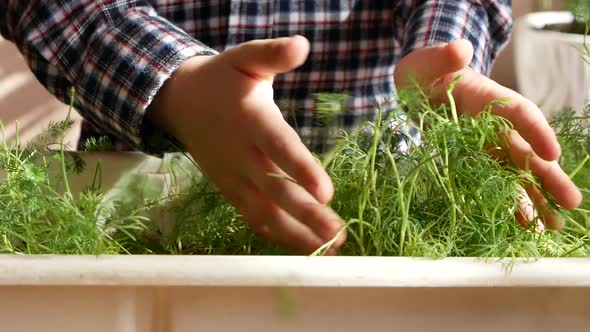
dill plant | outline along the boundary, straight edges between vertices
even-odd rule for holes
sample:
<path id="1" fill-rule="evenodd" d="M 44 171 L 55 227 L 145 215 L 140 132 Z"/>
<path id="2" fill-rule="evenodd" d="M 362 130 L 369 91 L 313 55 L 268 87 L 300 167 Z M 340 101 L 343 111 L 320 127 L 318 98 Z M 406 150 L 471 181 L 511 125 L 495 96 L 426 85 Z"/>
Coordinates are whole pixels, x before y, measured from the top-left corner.
<path id="1" fill-rule="evenodd" d="M 587 236 L 589 225 L 588 196 L 581 208 L 573 211 L 563 211 L 558 206 L 552 205 L 568 222 L 568 227 L 560 232 L 535 232 L 536 220 L 523 228 L 515 217 L 520 197 L 519 185 L 538 182 L 531 174 L 491 157 L 489 147 L 497 144 L 503 138 L 498 134 L 512 127 L 505 119 L 491 114 L 491 107 L 503 101 L 495 101 L 476 117 L 459 116 L 453 102 L 433 109 L 425 92 L 417 88 L 401 92 L 397 97 L 399 106 L 387 112 L 379 111 L 376 121 L 367 123 L 351 133 L 344 133 L 335 148 L 319 159 L 334 181 L 335 193 L 331 206 L 347 223 L 348 240 L 341 249 L 341 255 L 410 256 L 429 257 L 465 256 L 476 257 L 540 257 L 585 256 L 590 255 Z M 173 253 L 204 254 L 286 254 L 282 250 L 254 236 L 232 206 L 205 181 L 195 181 L 175 205 L 176 227 L 165 247 Z M 574 181 L 588 194 L 590 174 L 587 150 L 590 139 L 587 117 L 576 117 L 573 113 L 564 112 L 551 123 L 557 128 L 568 128 L 558 132 L 563 147 L 561 162 L 569 172 L 575 172 Z M 318 109 L 325 120 L 342 111 L 343 95 L 320 94 Z M 399 128 L 412 127 L 421 134 L 421 143 L 417 144 Z M 330 243 L 315 253 L 321 255 Z M 448 92 L 451 101 L 451 86 Z"/>
<path id="2" fill-rule="evenodd" d="M 584 193 L 584 204 L 578 209 L 569 212 L 552 205 L 567 222 L 563 231 L 535 231 L 536 221 L 522 228 L 515 216 L 520 196 L 518 188 L 526 183 L 539 183 L 531 174 L 490 156 L 489 147 L 497 145 L 503 137 L 498 134 L 512 127 L 510 123 L 490 112 L 493 105 L 501 106 L 501 100 L 492 103 L 476 117 L 460 116 L 452 100 L 452 85 L 448 89 L 449 103 L 433 108 L 426 93 L 417 87 L 397 93 L 397 106 L 390 109 L 381 108 L 375 121 L 365 123 L 357 130 L 342 134 L 337 144 L 329 153 L 318 158 L 333 179 L 336 193 L 330 206 L 346 221 L 345 228 L 349 236 L 341 251 L 342 255 L 413 256 L 424 257 L 468 256 L 473 257 L 557 257 L 590 255 L 588 237 L 590 226 L 590 107 L 581 116 L 570 110 L 559 113 L 552 121 L 562 147 L 560 163 Z M 167 193 L 162 198 L 159 188 L 150 189 L 145 177 L 130 177 L 119 196 L 106 197 L 100 186 L 100 164 L 85 190 L 75 195 L 68 187 L 68 175 L 89 167 L 78 155 L 65 152 L 62 136 L 69 123 L 68 119 L 52 126 L 26 146 L 4 141 L 0 149 L 0 223 L 0 251 L 5 253 L 100 254 L 198 254 L 271 255 L 290 253 L 256 236 L 243 221 L 238 213 L 200 173 L 197 165 L 186 154 L 183 163 L 173 158 L 168 170 L 171 180 Z M 344 112 L 345 95 L 320 94 L 318 110 L 328 124 L 336 113 Z M 156 210 L 173 217 L 171 232 L 162 231 Z M 99 151 L 109 147 L 107 140 L 99 139 L 86 146 L 90 151 Z M 420 133 L 420 142 L 415 142 L 404 132 L 408 127 Z M 327 243 L 314 254 L 321 255 L 331 243 Z M 276 181 L 289 181 L 277 176 Z"/>
<path id="3" fill-rule="evenodd" d="M 19 143 L 18 133 L 15 141 L 2 140 L 0 147 L 0 252 L 22 254 L 105 254 L 130 253 L 140 235 L 147 227 L 148 220 L 143 213 L 145 207 L 132 208 L 116 200 L 106 205 L 97 184 L 90 184 L 87 189 L 74 196 L 70 188 L 70 175 L 81 172 L 86 166 L 82 158 L 75 153 L 67 153 L 63 138 L 65 132 L 72 123 L 69 116 L 63 121 L 50 124 L 46 129 L 24 146 Z M 0 122 L 0 129 L 4 130 Z"/>
<path id="4" fill-rule="evenodd" d="M 535 222 L 523 228 L 517 221 L 515 215 L 519 200 L 518 186 L 537 181 L 528 173 L 510 165 L 504 165 L 489 155 L 488 146 L 498 144 L 502 138 L 497 134 L 511 128 L 507 121 L 490 113 L 492 103 L 476 117 L 458 116 L 453 102 L 433 109 L 426 95 L 417 90 L 400 98 L 400 106 L 405 107 L 406 116 L 395 110 L 382 122 L 370 123 L 374 137 L 368 150 L 361 148 L 359 135 L 348 137 L 324 163 L 335 181 L 336 195 L 333 204 L 336 211 L 349 220 L 348 229 L 352 239 L 341 249 L 344 255 L 380 255 L 437 257 L 456 256 L 497 257 L 525 257 L 556 256 L 571 253 L 572 249 L 587 250 L 580 238 L 558 238 L 557 233 L 549 231 L 539 233 L 534 230 Z M 406 151 L 398 150 L 400 133 L 390 130 L 383 124 L 391 121 L 416 127 L 421 134 L 421 143 Z"/>

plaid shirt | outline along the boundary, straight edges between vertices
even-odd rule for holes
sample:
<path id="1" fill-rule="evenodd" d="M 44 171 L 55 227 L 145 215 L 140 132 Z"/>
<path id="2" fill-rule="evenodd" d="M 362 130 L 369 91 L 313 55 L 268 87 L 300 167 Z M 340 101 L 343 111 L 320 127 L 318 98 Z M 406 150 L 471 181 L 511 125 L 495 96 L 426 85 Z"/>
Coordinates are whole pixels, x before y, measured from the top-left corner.
<path id="1" fill-rule="evenodd" d="M 214 55 L 230 47 L 249 40 L 302 34 L 310 40 L 311 48 L 308 60 L 295 71 L 277 76 L 274 83 L 275 99 L 310 150 L 322 150 L 327 139 L 314 111 L 314 94 L 321 92 L 346 92 L 351 95 L 346 112 L 335 121 L 335 127 L 350 129 L 375 115 L 375 100 L 389 99 L 394 91 L 393 73 L 395 64 L 405 55 L 415 49 L 467 37 L 476 50 L 470 67 L 487 75 L 496 56 L 508 40 L 512 27 L 511 0 L 346 0 L 289 1 L 283 0 L 203 0 L 0 0 L 0 33 L 18 46 L 38 80 L 61 101 L 68 102 L 70 87 L 76 87 L 75 107 L 89 123 L 132 148 L 158 154 L 166 149 L 158 138 L 161 134 L 145 115 L 148 106 L 164 82 L 185 59 L 197 55 Z M 89 132 L 91 127 L 85 125 L 83 130 Z"/>

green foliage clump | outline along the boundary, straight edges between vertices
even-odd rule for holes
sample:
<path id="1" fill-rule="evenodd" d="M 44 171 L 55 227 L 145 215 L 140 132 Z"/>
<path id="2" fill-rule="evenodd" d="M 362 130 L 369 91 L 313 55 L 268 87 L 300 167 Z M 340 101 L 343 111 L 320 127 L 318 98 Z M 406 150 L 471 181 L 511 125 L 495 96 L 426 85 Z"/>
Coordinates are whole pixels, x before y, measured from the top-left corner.
<path id="1" fill-rule="evenodd" d="M 510 165 L 506 165 L 490 156 L 487 146 L 496 146 L 502 138 L 499 133 L 510 129 L 510 123 L 490 113 L 492 105 L 475 117 L 458 117 L 453 105 L 444 105 L 437 109 L 431 108 L 425 95 L 402 99 L 409 118 L 417 120 L 404 123 L 417 128 L 422 136 L 421 144 L 406 151 L 399 151 L 396 144 L 389 144 L 399 133 L 388 131 L 383 125 L 371 124 L 375 136 L 369 151 L 359 148 L 359 137 L 353 137 L 343 143 L 326 165 L 336 184 L 335 210 L 350 221 L 349 228 L 352 238 L 343 248 L 343 254 L 445 257 L 450 256 L 493 257 L 525 257 L 558 256 L 588 253 L 585 236 L 589 225 L 579 226 L 577 234 L 535 231 L 536 222 L 532 222 L 526 227 L 521 227 L 515 216 L 520 196 L 519 188 L 530 182 L 538 182 L 531 174 Z M 590 139 L 580 120 L 565 114 L 555 121 L 555 125 L 571 121 L 566 126 L 580 139 L 584 138 L 587 145 Z M 579 146 L 572 146 L 563 155 L 561 160 L 577 167 L 584 156 L 579 153 Z M 576 210 L 577 218 L 588 217 L 588 211 Z M 401 124 L 403 119 L 394 112 L 391 116 Z M 571 217 L 569 213 L 554 206 L 561 215 Z M 563 135 L 560 140 L 575 144 Z M 581 170 L 588 178 L 590 172 Z M 576 122 L 578 127 L 568 127 Z"/>
<path id="2" fill-rule="evenodd" d="M 580 239 L 580 241 L 587 242 L 590 228 L 590 104 L 582 113 L 578 114 L 572 109 L 567 109 L 562 112 L 555 115 L 550 122 L 553 128 L 555 128 L 561 146 L 562 152 L 559 162 L 562 167 L 570 176 L 583 194 L 583 201 L 579 209 L 571 211 L 564 211 L 563 214 L 566 221 L 566 228 L 561 232 L 563 236 Z M 576 250 L 581 254 L 588 254 L 587 247 L 584 247 L 585 250 Z"/>
<path id="3" fill-rule="evenodd" d="M 78 195 L 72 195 L 69 184 L 69 175 L 81 172 L 86 165 L 79 155 L 65 152 L 63 141 L 64 133 L 72 123 L 69 116 L 66 120 L 50 124 L 48 128 L 24 146 L 19 145 L 17 134 L 16 142 L 3 141 L 0 147 L 0 253 L 45 254 L 107 254 L 128 253 L 145 229 L 147 218 L 142 213 L 144 206 L 132 207 L 120 201 L 114 200 L 108 204 L 104 204 L 103 196 L 95 182 Z"/>
<path id="4" fill-rule="evenodd" d="M 0 150 L 0 167 L 3 171 L 0 182 L 0 252 L 36 254 L 44 253 L 67 254 L 113 254 L 125 251 L 126 244 L 135 240 L 137 235 L 144 227 L 144 218 L 138 213 L 141 209 L 129 211 L 125 205 L 115 204 L 107 208 L 103 203 L 100 191 L 88 190 L 81 193 L 77 196 L 57 192 L 58 183 L 63 182 L 63 178 L 59 179 L 49 172 L 51 162 L 66 164 L 59 154 L 45 154 L 21 155 L 16 150 L 5 147 Z M 98 226 L 101 220 L 103 226 Z M 73 168 L 66 168 L 72 172 Z"/>
<path id="5" fill-rule="evenodd" d="M 396 108 L 379 111 L 376 121 L 366 123 L 357 130 L 343 134 L 335 148 L 319 159 L 333 179 L 336 191 L 331 206 L 345 221 L 348 240 L 340 251 L 342 255 L 412 256 L 427 257 L 467 256 L 476 257 L 554 257 L 590 255 L 588 236 L 590 225 L 590 108 L 580 115 L 570 110 L 561 113 L 552 120 L 562 147 L 560 163 L 584 193 L 584 203 L 580 209 L 566 211 L 548 201 L 567 222 L 565 230 L 537 232 L 535 220 L 523 228 L 515 217 L 523 184 L 540 182 L 528 172 L 493 157 L 489 148 L 497 147 L 503 138 L 501 133 L 511 128 L 511 123 L 491 113 L 492 107 L 502 107 L 502 100 L 492 103 L 476 117 L 459 116 L 451 95 L 452 85 L 448 92 L 450 103 L 436 107 L 431 106 L 427 95 L 419 88 L 398 93 Z M 273 255 L 290 253 L 256 236 L 233 207 L 200 175 L 197 164 L 171 163 L 169 171 L 171 182 L 163 198 L 159 188 L 151 188 L 140 178 L 129 178 L 120 194 L 110 197 L 100 189 L 100 164 L 88 189 L 74 195 L 68 186 L 68 175 L 87 167 L 77 155 L 65 153 L 63 143 L 54 151 L 40 151 L 66 127 L 65 123 L 53 126 L 31 145 L 23 146 L 5 143 L 0 149 L 0 251 L 7 253 L 100 254 L 214 254 Z M 345 96 L 323 94 L 318 96 L 318 110 L 325 122 L 342 110 Z M 166 231 L 154 211 L 163 211 L 174 220 Z M 100 151 L 109 144 L 98 139 L 88 147 Z M 416 142 L 406 132 L 410 129 L 420 133 L 420 142 Z M 315 253 L 323 254 L 325 247 Z"/>
<path id="6" fill-rule="evenodd" d="M 186 192 L 173 204 L 172 211 L 175 221 L 175 227 L 168 241 L 164 245 L 167 251 L 179 254 L 233 255 L 259 255 L 286 254 L 287 252 L 258 237 L 249 229 L 233 206 L 227 203 L 221 194 L 213 189 L 210 184 L 205 181 L 194 181 Z"/>
<path id="7" fill-rule="evenodd" d="M 496 146 L 502 138 L 500 133 L 512 127 L 506 120 L 491 114 L 491 108 L 502 104 L 496 101 L 476 117 L 458 116 L 453 103 L 434 109 L 420 89 L 399 96 L 399 106 L 386 114 L 380 111 L 378 119 L 349 134 L 345 133 L 337 146 L 321 160 L 334 182 L 336 195 L 330 205 L 347 223 L 348 240 L 341 250 L 341 255 L 370 255 L 435 257 L 458 256 L 485 257 L 537 257 L 586 256 L 590 253 L 587 239 L 589 211 L 588 193 L 590 173 L 587 152 L 581 148 L 590 144 L 589 126 L 586 117 L 577 117 L 573 112 L 564 112 L 551 123 L 559 130 L 559 139 L 563 146 L 562 163 L 569 172 L 576 171 L 574 179 L 586 194 L 584 206 L 574 211 L 566 211 L 552 205 L 568 223 L 568 227 L 560 232 L 535 230 L 538 220 L 522 228 L 515 216 L 521 194 L 519 187 L 539 181 L 529 173 L 490 156 L 489 146 Z M 253 235 L 233 208 L 223 200 L 222 196 L 203 183 L 195 183 L 180 206 L 174 243 L 190 253 L 243 254 L 275 254 L 281 251 Z M 320 104 L 323 118 L 328 121 L 342 103 L 342 96 L 321 94 Z M 399 129 L 412 127 L 422 135 L 420 144 L 415 143 Z"/>

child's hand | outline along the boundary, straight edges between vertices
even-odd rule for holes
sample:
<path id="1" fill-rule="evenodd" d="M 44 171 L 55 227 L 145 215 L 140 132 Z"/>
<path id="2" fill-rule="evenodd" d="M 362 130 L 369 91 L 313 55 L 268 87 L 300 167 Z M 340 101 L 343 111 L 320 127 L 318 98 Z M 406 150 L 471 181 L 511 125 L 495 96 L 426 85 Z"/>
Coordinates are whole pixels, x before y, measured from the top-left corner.
<path id="1" fill-rule="evenodd" d="M 278 244 L 306 253 L 310 253 L 335 236 L 342 226 L 341 219 L 325 205 L 333 196 L 333 185 L 328 175 L 301 141 L 296 133 L 283 118 L 273 99 L 272 81 L 275 75 L 295 69 L 305 61 L 309 51 L 309 44 L 305 38 L 297 37 L 253 41 L 242 44 L 215 56 L 198 56 L 186 61 L 166 84 L 158 95 L 150 111 L 152 119 L 177 137 L 186 147 L 209 179 L 240 212 L 253 230 Z M 334 253 L 344 240 L 344 233 L 328 253 Z M 297 184 L 289 180 L 268 174 L 281 174 L 295 180 Z"/>
<path id="2" fill-rule="evenodd" d="M 438 91 L 445 91 L 451 81 L 458 75 L 463 76 L 455 88 L 453 94 L 457 104 L 458 111 L 470 114 L 475 114 L 483 110 L 488 103 L 499 98 L 510 98 L 510 104 L 504 108 L 496 107 L 493 112 L 508 119 L 516 129 L 507 134 L 507 143 L 503 147 L 507 153 L 507 157 L 522 169 L 528 168 L 534 175 L 539 177 L 545 190 L 555 199 L 556 203 L 565 208 L 575 208 L 581 203 L 582 197 L 580 192 L 560 167 L 556 161 L 560 153 L 560 148 L 554 132 L 536 105 L 517 93 L 472 70 L 468 67 L 473 55 L 473 48 L 468 41 L 463 40 L 448 44 L 416 50 L 402 59 L 396 68 L 395 79 L 397 87 L 403 86 L 410 75 L 418 79 L 421 84 L 433 87 Z M 546 225 L 551 228 L 560 228 L 562 223 L 551 210 L 545 207 L 547 203 L 535 186 L 528 186 L 527 192 Z M 442 92 L 435 101 L 447 101 Z M 531 212 L 524 212 L 530 218 Z"/>

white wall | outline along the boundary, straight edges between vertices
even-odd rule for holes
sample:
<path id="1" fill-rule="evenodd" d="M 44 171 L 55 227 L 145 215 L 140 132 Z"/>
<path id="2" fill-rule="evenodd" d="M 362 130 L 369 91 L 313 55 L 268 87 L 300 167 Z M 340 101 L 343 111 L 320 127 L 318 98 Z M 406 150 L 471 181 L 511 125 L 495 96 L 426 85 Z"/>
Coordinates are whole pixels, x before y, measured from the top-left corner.
<path id="1" fill-rule="evenodd" d="M 518 90 L 518 88 L 514 71 L 514 48 L 511 41 L 497 60 L 491 76 L 496 81 L 512 89 Z M 513 15 L 516 19 L 532 11 L 535 11 L 543 9 L 553 9 L 557 10 L 562 9 L 562 0 L 512 0 Z"/>

